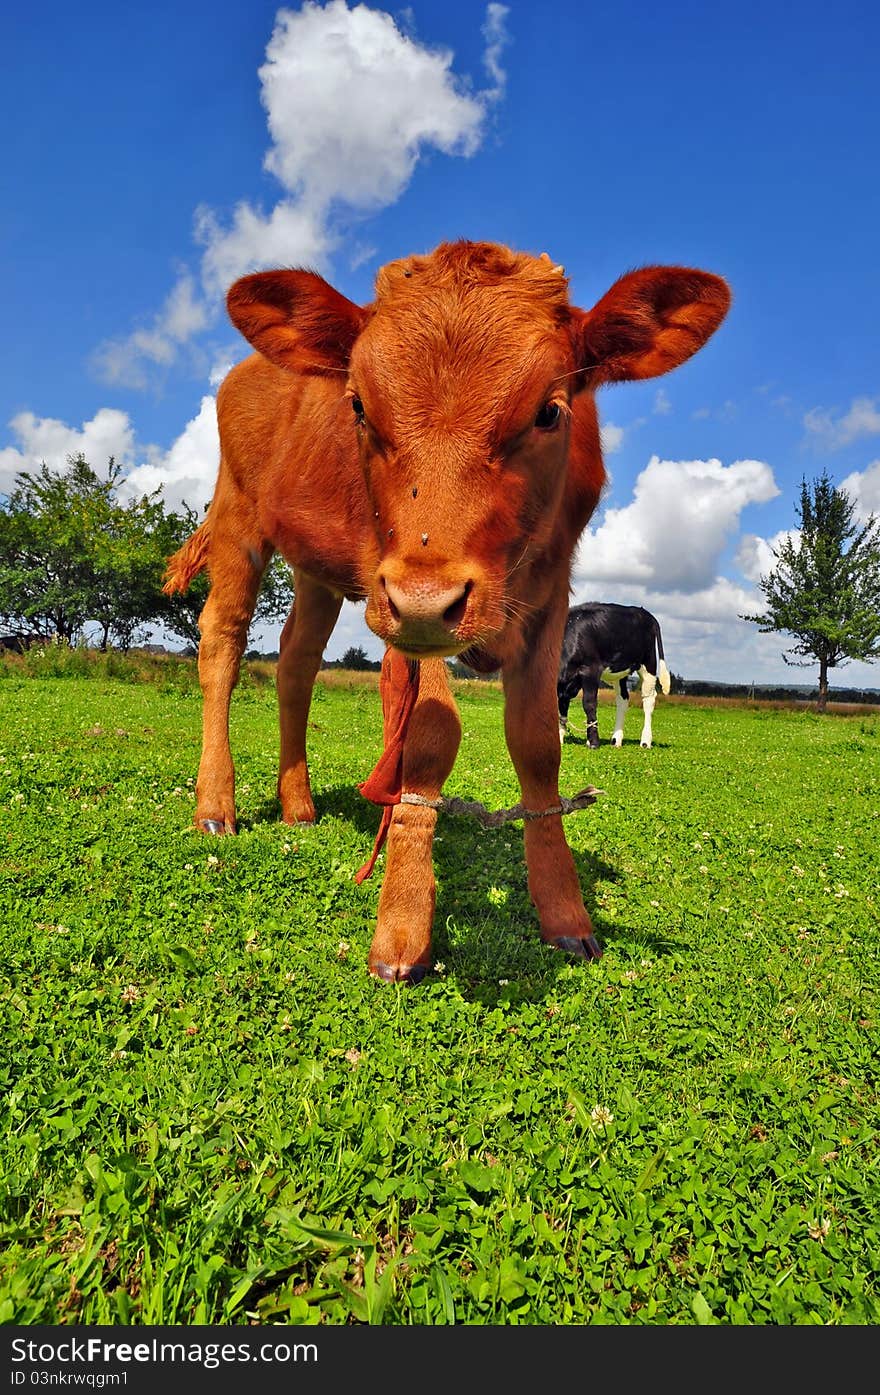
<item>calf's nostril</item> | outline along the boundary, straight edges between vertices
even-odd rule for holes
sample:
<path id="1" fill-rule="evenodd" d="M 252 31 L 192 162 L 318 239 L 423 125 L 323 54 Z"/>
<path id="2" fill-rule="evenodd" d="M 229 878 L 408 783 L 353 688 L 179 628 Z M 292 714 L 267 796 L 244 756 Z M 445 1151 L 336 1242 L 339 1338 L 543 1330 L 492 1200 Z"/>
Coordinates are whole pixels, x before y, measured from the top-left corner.
<path id="1" fill-rule="evenodd" d="M 400 618 L 400 613 L 392 598 L 391 592 L 384 577 L 380 577 L 380 585 L 385 593 L 390 613 L 393 619 L 397 622 Z"/>
<path id="2" fill-rule="evenodd" d="M 443 622 L 450 628 L 457 628 L 464 616 L 467 605 L 468 598 L 473 587 L 473 583 L 468 580 L 457 599 L 447 606 L 442 615 Z"/>

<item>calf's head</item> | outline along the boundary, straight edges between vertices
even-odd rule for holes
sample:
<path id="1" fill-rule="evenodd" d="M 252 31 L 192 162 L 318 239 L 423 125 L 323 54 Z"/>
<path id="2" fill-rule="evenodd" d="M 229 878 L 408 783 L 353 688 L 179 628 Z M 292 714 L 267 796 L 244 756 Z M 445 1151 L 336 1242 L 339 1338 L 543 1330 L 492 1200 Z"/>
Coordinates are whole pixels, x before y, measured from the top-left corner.
<path id="1" fill-rule="evenodd" d="M 373 545 L 364 569 L 368 624 L 378 635 L 410 656 L 452 655 L 475 646 L 491 647 L 509 625 L 518 625 L 528 564 L 552 548 L 564 502 L 575 399 L 607 382 L 659 376 L 691 357 L 713 333 L 727 312 L 730 296 L 724 280 L 704 272 L 680 267 L 649 267 L 624 275 L 589 312 L 571 305 L 564 271 L 547 258 L 519 254 L 497 244 L 461 242 L 441 245 L 431 255 L 392 262 L 378 272 L 374 303 L 360 308 L 312 272 L 261 272 L 234 283 L 226 300 L 232 320 L 254 347 L 279 366 L 297 374 L 338 375 L 352 412 L 346 425 L 358 450 L 371 505 Z M 589 448 L 601 484 L 601 460 L 594 416 Z"/>

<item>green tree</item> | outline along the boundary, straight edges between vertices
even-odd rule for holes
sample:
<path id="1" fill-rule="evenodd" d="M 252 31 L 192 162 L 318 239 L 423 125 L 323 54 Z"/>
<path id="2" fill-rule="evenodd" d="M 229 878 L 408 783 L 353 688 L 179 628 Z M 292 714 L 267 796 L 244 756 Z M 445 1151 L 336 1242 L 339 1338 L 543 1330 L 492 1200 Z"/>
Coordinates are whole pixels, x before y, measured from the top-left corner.
<path id="1" fill-rule="evenodd" d="M 106 479 L 100 479 L 81 454 L 69 457 L 67 471 L 52 471 L 44 462 L 36 472 L 20 472 L 12 491 L 0 509 L 0 614 L 7 625 L 26 628 L 49 637 L 55 635 L 69 643 L 76 642 L 94 610 L 96 581 L 95 543 L 106 531 L 119 471 L 111 457 Z"/>
<path id="2" fill-rule="evenodd" d="M 126 495 L 123 469 L 111 456 L 105 476 L 98 475 L 82 454 L 68 456 L 67 469 L 55 470 L 43 463 L 37 471 L 19 473 L 9 497 L 0 500 L 0 620 L 7 627 L 58 638 L 72 644 L 84 637 L 87 625 L 97 625 L 99 646 L 105 650 L 110 642 L 127 651 L 147 626 L 161 626 L 198 647 L 198 618 L 208 593 L 208 576 L 197 577 L 187 595 L 168 598 L 161 591 L 166 560 L 197 526 L 197 514 L 185 504 L 181 513 L 166 510 L 160 490 L 144 496 Z M 256 623 L 285 619 L 293 601 L 292 573 L 282 559 L 275 557 L 266 571 L 254 618 Z"/>
<path id="3" fill-rule="evenodd" d="M 862 527 L 855 519 L 855 505 L 846 492 L 834 486 L 826 471 L 810 484 L 802 480 L 800 503 L 796 508 L 800 525 L 799 534 L 787 537 L 773 553 L 777 565 L 758 583 L 766 601 L 765 613 L 740 617 L 758 625 L 762 633 L 779 632 L 790 634 L 796 641 L 782 657 L 787 664 L 804 667 L 819 663 L 819 711 L 825 711 L 828 697 L 828 671 L 851 660 L 869 661 L 880 655 L 880 523 L 873 514 Z"/>
<path id="4" fill-rule="evenodd" d="M 341 667 L 346 670 L 359 671 L 370 669 L 372 664 L 365 650 L 360 646 L 350 646 L 341 658 Z"/>
<path id="5" fill-rule="evenodd" d="M 100 648 L 106 650 L 109 640 L 126 652 L 148 626 L 160 618 L 164 605 L 161 589 L 167 554 L 168 540 L 175 530 L 175 515 L 166 513 L 159 489 L 148 495 L 130 497 L 123 502 L 114 501 L 103 530 L 93 540 L 94 588 L 90 619 L 101 627 Z"/>

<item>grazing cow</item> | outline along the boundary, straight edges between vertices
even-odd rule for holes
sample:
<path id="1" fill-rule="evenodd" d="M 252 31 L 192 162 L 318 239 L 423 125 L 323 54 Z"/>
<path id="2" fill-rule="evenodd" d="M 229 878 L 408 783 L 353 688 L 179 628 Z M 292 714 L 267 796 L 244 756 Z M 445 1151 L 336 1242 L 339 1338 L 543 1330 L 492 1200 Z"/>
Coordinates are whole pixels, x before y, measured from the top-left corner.
<path id="1" fill-rule="evenodd" d="M 597 702 L 599 684 L 603 681 L 617 688 L 615 728 L 610 741 L 618 747 L 622 744 L 624 722 L 629 700 L 628 681 L 630 674 L 640 670 L 642 702 L 644 717 L 640 745 L 649 749 L 652 744 L 652 720 L 658 676 L 664 694 L 670 692 L 670 676 L 664 658 L 660 626 L 654 615 L 642 607 L 604 603 L 584 603 L 570 609 L 565 627 L 557 686 L 560 740 L 564 740 L 570 701 L 582 690 L 588 743 L 593 749 L 599 746 Z"/>
<path id="2" fill-rule="evenodd" d="M 366 600 L 366 622 L 387 645 L 382 674 L 385 752 L 363 792 L 386 806 L 387 860 L 368 968 L 383 980 L 417 982 L 429 971 L 435 894 L 432 853 L 437 801 L 457 754 L 461 729 L 444 659 L 455 654 L 476 671 L 503 671 L 506 740 L 521 788 L 529 889 L 546 943 L 586 958 L 600 955 L 560 817 L 555 689 L 574 547 L 599 498 L 604 476 L 594 392 L 603 383 L 655 377 L 687 360 L 715 331 L 729 307 L 729 288 L 715 275 L 680 267 L 648 267 L 623 275 L 589 312 L 572 306 L 562 266 L 500 245 L 462 241 L 387 264 L 377 275 L 374 301 L 361 308 L 308 270 L 279 270 L 244 276 L 227 293 L 230 318 L 257 351 L 232 369 L 217 394 L 221 457 L 215 493 L 205 521 L 168 564 L 166 591 L 182 590 L 206 566 L 212 583 L 200 621 L 199 673 L 203 694 L 203 745 L 197 783 L 196 825 L 211 834 L 235 831 L 234 772 L 228 729 L 230 699 L 263 571 L 275 549 L 295 568 L 295 604 L 281 636 L 277 676 L 281 732 L 278 796 L 286 823 L 315 819 L 304 740 L 314 679 L 344 598 Z"/>

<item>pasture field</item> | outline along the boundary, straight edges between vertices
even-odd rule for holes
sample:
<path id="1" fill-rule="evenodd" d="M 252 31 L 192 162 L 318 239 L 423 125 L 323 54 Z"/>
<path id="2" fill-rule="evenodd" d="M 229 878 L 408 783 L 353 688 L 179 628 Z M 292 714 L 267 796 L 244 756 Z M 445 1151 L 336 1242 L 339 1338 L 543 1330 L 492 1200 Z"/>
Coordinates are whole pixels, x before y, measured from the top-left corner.
<path id="1" fill-rule="evenodd" d="M 3 927 L 0 1178 L 0 1322 L 26 1324 L 378 1323 L 395 1324 L 873 1324 L 880 1320 L 880 1054 L 880 717 L 657 703 L 654 750 L 639 750 L 640 713 L 630 713 L 623 750 L 610 749 L 611 708 L 600 707 L 601 750 L 570 739 L 563 748 L 563 793 L 594 783 L 604 791 L 596 806 L 565 821 L 605 958 L 587 965 L 542 947 L 526 890 L 519 824 L 487 832 L 465 819 L 440 818 L 435 972 L 417 989 L 377 984 L 365 970 L 382 867 L 360 888 L 352 876 L 371 848 L 380 813 L 356 792 L 379 752 L 379 699 L 374 685 L 318 685 L 312 711 L 312 772 L 320 823 L 291 829 L 275 821 L 276 704 L 271 688 L 247 681 L 232 702 L 241 832 L 235 839 L 208 839 L 191 829 L 201 701 L 185 664 L 148 684 L 103 677 L 30 677 L 10 663 L 0 678 L 0 899 Z M 500 693 L 475 684 L 459 695 L 465 738 L 446 793 L 509 807 L 519 796 L 502 737 Z"/>

